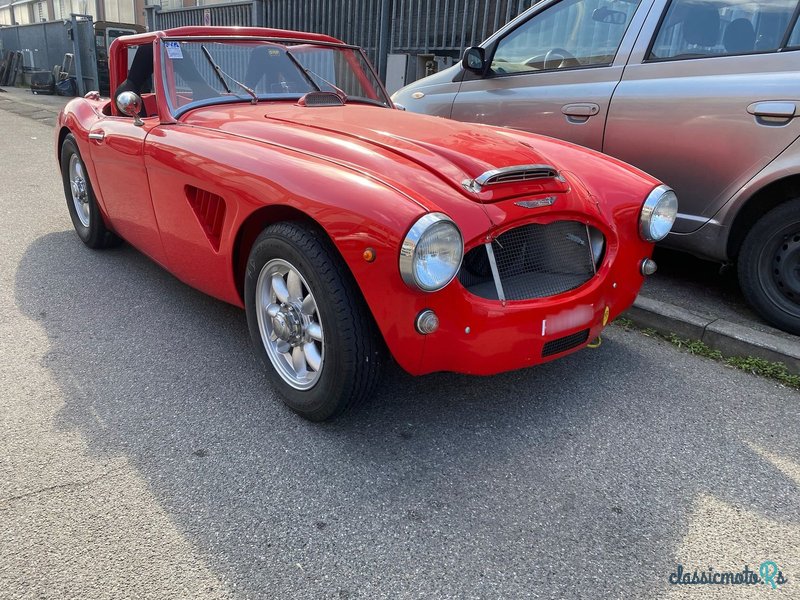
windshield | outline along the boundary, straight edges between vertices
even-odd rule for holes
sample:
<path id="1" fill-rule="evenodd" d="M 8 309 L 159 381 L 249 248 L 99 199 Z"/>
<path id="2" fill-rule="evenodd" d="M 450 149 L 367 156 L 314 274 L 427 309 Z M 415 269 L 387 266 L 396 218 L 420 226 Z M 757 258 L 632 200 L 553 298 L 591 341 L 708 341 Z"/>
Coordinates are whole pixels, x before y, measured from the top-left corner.
<path id="1" fill-rule="evenodd" d="M 162 46 L 163 77 L 169 105 L 174 116 L 178 116 L 191 108 L 213 104 L 244 101 L 295 100 L 312 91 L 330 91 L 338 94 L 348 103 L 360 102 L 390 107 L 389 101 L 360 50 L 350 47 L 321 45 L 301 43 L 294 44 L 261 40 L 223 40 L 217 39 L 165 40 Z"/>

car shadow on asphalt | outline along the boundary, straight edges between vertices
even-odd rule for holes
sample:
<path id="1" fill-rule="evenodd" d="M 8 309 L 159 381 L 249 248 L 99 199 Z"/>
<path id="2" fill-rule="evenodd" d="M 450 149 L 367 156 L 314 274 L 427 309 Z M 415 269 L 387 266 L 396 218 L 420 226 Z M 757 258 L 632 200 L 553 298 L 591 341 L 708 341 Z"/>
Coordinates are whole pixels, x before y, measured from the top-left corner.
<path id="1" fill-rule="evenodd" d="M 70 231 L 41 236 L 27 249 L 17 271 L 15 291 L 18 307 L 46 331 L 51 346 L 42 361 L 62 390 L 64 404 L 54 428 L 82 433 L 90 452 L 102 457 L 125 456 L 136 466 L 178 528 L 243 595 L 259 596 L 267 585 L 274 597 L 381 597 L 409 586 L 427 597 L 476 594 L 496 597 L 575 596 L 575 590 L 592 589 L 595 597 L 649 597 L 663 589 L 691 520 L 696 498 L 703 493 L 763 516 L 797 524 L 800 510 L 793 482 L 753 452 L 748 441 L 800 461 L 800 447 L 794 433 L 783 436 L 775 424 L 796 419 L 796 397 L 768 382 L 756 383 L 757 395 L 725 402 L 725 394 L 749 384 L 748 376 L 705 361 L 711 376 L 693 370 L 694 358 L 635 333 L 612 329 L 599 351 L 586 350 L 540 367 L 484 378 L 439 374 L 414 379 L 391 365 L 371 401 L 332 424 L 311 425 L 287 410 L 274 395 L 251 348 L 243 312 L 189 288 L 128 246 L 98 253 L 85 248 Z"/>

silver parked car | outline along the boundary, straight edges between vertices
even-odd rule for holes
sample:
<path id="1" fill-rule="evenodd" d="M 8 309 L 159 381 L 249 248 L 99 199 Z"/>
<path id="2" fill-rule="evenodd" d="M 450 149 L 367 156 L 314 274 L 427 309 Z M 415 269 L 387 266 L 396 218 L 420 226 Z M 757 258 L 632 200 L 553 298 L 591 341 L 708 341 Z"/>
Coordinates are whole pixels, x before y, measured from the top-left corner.
<path id="1" fill-rule="evenodd" d="M 800 335 L 800 29 L 798 0 L 542 0 L 476 47 L 467 50 L 460 64 L 401 89 L 392 98 L 407 110 L 531 131 L 572 141 L 622 159 L 656 176 L 674 188 L 680 200 L 680 214 L 665 244 L 716 261 L 737 262 L 741 287 L 751 304 L 764 318 L 783 329 Z"/>

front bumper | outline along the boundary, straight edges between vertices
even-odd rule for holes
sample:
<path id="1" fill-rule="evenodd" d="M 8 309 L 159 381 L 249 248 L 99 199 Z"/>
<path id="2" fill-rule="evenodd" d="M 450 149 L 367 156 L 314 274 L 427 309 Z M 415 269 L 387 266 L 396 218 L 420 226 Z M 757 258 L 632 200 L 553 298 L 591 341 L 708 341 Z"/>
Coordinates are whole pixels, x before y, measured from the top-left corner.
<path id="1" fill-rule="evenodd" d="M 640 274 L 625 279 L 612 277 L 599 278 L 578 290 L 538 301 L 509 302 L 504 306 L 498 301 L 487 301 L 471 295 L 456 281 L 425 306 L 435 311 L 441 323 L 437 332 L 424 336 L 417 333 L 417 359 L 402 365 L 412 374 L 420 375 L 438 371 L 448 371 L 467 374 L 489 375 L 537 365 L 566 355 L 584 347 L 601 333 L 606 324 L 623 312 L 633 303 L 643 280 Z"/>
<path id="2" fill-rule="evenodd" d="M 369 266 L 357 260 L 349 260 L 390 352 L 401 367 L 414 376 L 443 371 L 480 375 L 490 375 L 537 365 L 575 352 L 595 339 L 606 325 L 632 305 L 644 281 L 640 263 L 652 255 L 653 245 L 642 240 L 634 226 L 641 206 L 630 202 L 614 207 L 610 217 L 588 211 L 571 198 L 563 200 L 560 212 L 548 212 L 533 217 L 510 201 L 484 207 L 492 213 L 492 222 L 500 225 L 489 233 L 472 237 L 466 245 L 466 254 L 480 245 L 502 237 L 504 233 L 532 223 L 550 224 L 559 221 L 577 221 L 600 231 L 605 237 L 605 255 L 595 274 L 582 286 L 554 295 L 502 302 L 500 294 L 479 296 L 469 292 L 465 285 L 475 286 L 475 282 L 462 282 L 457 278 L 440 291 L 427 294 L 408 288 L 398 275 L 392 275 L 394 256 L 380 258 Z M 440 327 L 433 333 L 423 336 L 414 327 L 417 316 L 426 309 L 435 311 Z M 624 227 L 614 227 L 612 223 L 626 223 Z"/>

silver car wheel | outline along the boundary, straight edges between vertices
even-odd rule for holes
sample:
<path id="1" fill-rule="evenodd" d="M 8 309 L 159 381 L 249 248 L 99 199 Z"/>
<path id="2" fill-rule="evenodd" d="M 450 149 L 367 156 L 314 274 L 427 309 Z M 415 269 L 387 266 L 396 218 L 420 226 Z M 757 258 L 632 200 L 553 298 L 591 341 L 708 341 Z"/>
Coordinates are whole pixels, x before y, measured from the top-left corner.
<path id="1" fill-rule="evenodd" d="M 90 210 L 88 188 L 87 181 L 84 172 L 84 168 L 78 156 L 74 154 L 70 157 L 69 168 L 69 179 L 72 198 L 76 213 L 82 225 L 88 228 L 90 224 Z"/>
<path id="2" fill-rule="evenodd" d="M 294 266 L 282 259 L 272 259 L 265 264 L 258 277 L 255 292 L 256 314 L 261 338 L 272 365 L 284 381 L 297 390 L 308 390 L 316 384 L 321 374 L 324 360 L 324 341 L 323 328 L 316 301 L 306 280 Z"/>

